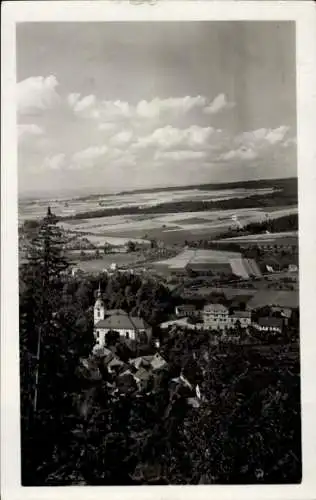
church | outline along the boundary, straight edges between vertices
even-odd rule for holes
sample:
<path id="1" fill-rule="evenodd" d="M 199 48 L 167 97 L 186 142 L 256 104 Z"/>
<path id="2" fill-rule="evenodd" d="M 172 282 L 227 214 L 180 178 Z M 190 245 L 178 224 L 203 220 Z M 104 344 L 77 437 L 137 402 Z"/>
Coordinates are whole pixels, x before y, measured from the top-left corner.
<path id="1" fill-rule="evenodd" d="M 101 290 L 99 285 L 96 301 L 94 307 L 94 335 L 96 343 L 99 347 L 104 347 L 106 343 L 106 337 L 109 332 L 115 332 L 119 333 L 120 337 L 143 344 L 149 344 L 152 339 L 152 329 L 148 323 L 143 318 L 136 316 L 132 316 L 120 309 L 110 310 L 106 310 L 104 302 L 102 298 Z"/>

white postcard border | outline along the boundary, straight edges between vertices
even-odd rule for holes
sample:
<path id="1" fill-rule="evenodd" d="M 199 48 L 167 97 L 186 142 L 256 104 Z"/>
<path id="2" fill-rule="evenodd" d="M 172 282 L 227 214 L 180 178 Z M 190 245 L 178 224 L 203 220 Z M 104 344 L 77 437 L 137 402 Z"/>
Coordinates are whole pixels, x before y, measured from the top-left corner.
<path id="1" fill-rule="evenodd" d="M 316 305 L 316 249 L 315 212 L 316 174 L 315 165 L 316 155 L 315 124 L 316 82 L 315 73 L 316 51 L 316 10 L 313 2 L 225 1 L 159 1 L 153 5 L 114 1 L 109 2 L 97 1 L 54 1 L 6 2 L 2 7 L 2 28 L 1 33 L 2 71 L 1 198 L 1 395 L 1 478 L 2 496 L 4 500 L 73 498 L 77 500 L 102 498 L 125 499 L 181 499 L 194 497 L 198 500 L 210 495 L 214 498 L 229 499 L 236 498 L 249 499 L 311 500 L 316 498 L 316 346 L 314 310 Z M 302 403 L 303 479 L 300 485 L 197 486 L 113 487 L 20 487 L 19 361 L 18 352 L 18 238 L 17 225 L 18 215 L 17 192 L 17 152 L 15 52 L 15 26 L 16 22 L 39 21 L 101 21 L 123 20 L 127 22 L 135 21 L 246 20 L 296 20 L 297 38 L 297 107 L 300 246 L 301 375 Z"/>

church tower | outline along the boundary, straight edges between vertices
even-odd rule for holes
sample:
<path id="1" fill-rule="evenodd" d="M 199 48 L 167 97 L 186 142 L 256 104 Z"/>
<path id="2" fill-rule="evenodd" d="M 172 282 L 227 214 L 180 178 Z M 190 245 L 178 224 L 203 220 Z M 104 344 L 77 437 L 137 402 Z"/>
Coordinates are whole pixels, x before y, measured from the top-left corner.
<path id="1" fill-rule="evenodd" d="M 104 302 L 102 298 L 100 285 L 99 283 L 99 288 L 97 294 L 97 298 L 94 307 L 94 326 L 101 320 L 103 320 L 105 316 L 105 309 Z"/>

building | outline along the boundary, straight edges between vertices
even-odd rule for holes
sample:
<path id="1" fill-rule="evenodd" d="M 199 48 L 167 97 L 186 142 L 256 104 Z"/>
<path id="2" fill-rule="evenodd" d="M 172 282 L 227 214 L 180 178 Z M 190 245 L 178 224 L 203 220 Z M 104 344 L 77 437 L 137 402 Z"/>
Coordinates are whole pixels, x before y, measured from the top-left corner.
<path id="1" fill-rule="evenodd" d="M 176 306 L 175 311 L 176 316 L 179 317 L 196 317 L 197 313 L 196 306 L 192 304 L 184 304 L 182 305 Z"/>
<path id="2" fill-rule="evenodd" d="M 204 327 L 208 329 L 212 329 L 216 330 L 225 329 L 229 326 L 229 312 L 228 308 L 221 304 L 208 304 L 204 306 L 203 313 L 203 317 Z"/>
<path id="3" fill-rule="evenodd" d="M 186 317 L 182 318 L 184 317 L 173 320 L 165 321 L 159 325 L 160 329 L 165 330 L 166 330 L 172 327 L 176 327 L 193 330 L 200 330 L 204 328 L 204 327 L 203 323 L 196 323 L 190 322 L 190 318 Z"/>
<path id="4" fill-rule="evenodd" d="M 99 288 L 94 308 L 94 334 L 96 341 L 97 347 L 104 347 L 106 343 L 106 337 L 109 332 L 117 332 L 122 337 L 144 344 L 148 344 L 151 342 L 152 334 L 152 329 L 148 323 L 143 318 L 136 316 L 132 316 L 122 310 L 110 310 L 106 311 L 104 303 L 102 299 L 100 287 Z"/>
<path id="5" fill-rule="evenodd" d="M 284 323 L 282 318 L 270 317 L 263 317 L 258 319 L 258 321 L 253 323 L 254 328 L 259 331 L 261 332 L 278 333 L 282 333 Z"/>
<path id="6" fill-rule="evenodd" d="M 229 318 L 230 327 L 234 327 L 238 324 L 239 324 L 241 328 L 246 328 L 250 326 L 252 320 L 250 311 L 244 311 L 238 310 L 233 312 L 233 313 Z"/>
<path id="7" fill-rule="evenodd" d="M 207 329 L 221 330 L 225 330 L 230 328 L 234 328 L 238 325 L 242 328 L 248 328 L 251 324 L 251 311 L 245 311 L 237 310 L 230 314 L 228 308 L 221 304 L 209 304 L 204 307 L 203 312 L 203 317 L 204 327 Z"/>
<path id="8" fill-rule="evenodd" d="M 261 273 L 259 268 L 253 259 L 244 259 L 241 253 L 221 250 L 193 249 L 186 249 L 174 257 L 154 263 L 153 265 L 157 271 L 171 275 L 184 276 L 192 274 L 199 276 L 219 276 L 223 275 L 228 276 L 237 276 L 243 279 L 248 279 L 251 277 L 261 277 Z"/>

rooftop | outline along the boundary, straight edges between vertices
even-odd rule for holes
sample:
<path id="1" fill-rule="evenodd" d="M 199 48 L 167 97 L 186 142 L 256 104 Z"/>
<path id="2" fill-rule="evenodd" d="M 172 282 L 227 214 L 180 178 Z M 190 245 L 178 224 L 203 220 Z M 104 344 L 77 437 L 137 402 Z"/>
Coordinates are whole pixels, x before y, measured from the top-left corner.
<path id="1" fill-rule="evenodd" d="M 250 320 L 251 316 L 251 312 L 249 311 L 242 311 L 238 310 L 233 312 L 232 316 L 236 317 L 245 318 L 249 318 Z"/>
<path id="2" fill-rule="evenodd" d="M 103 320 L 101 320 L 96 324 L 96 328 L 102 328 L 112 330 L 118 330 L 122 329 L 131 330 L 144 330 L 150 328 L 146 321 L 139 317 L 135 317 L 129 316 L 125 313 L 123 314 L 115 314 L 111 315 Z"/>
<path id="3" fill-rule="evenodd" d="M 223 305 L 218 303 L 213 303 L 215 304 L 206 304 L 204 307 L 204 312 L 221 312 L 225 313 L 228 312 L 228 308 L 227 307 Z"/>
<path id="4" fill-rule="evenodd" d="M 283 324 L 283 320 L 282 318 L 270 317 L 263 317 L 258 319 L 258 325 L 264 327 L 271 327 L 282 328 Z"/>
<path id="5" fill-rule="evenodd" d="M 196 310 L 196 306 L 193 304 L 184 304 L 176 306 L 177 310 L 190 311 L 194 311 Z"/>

